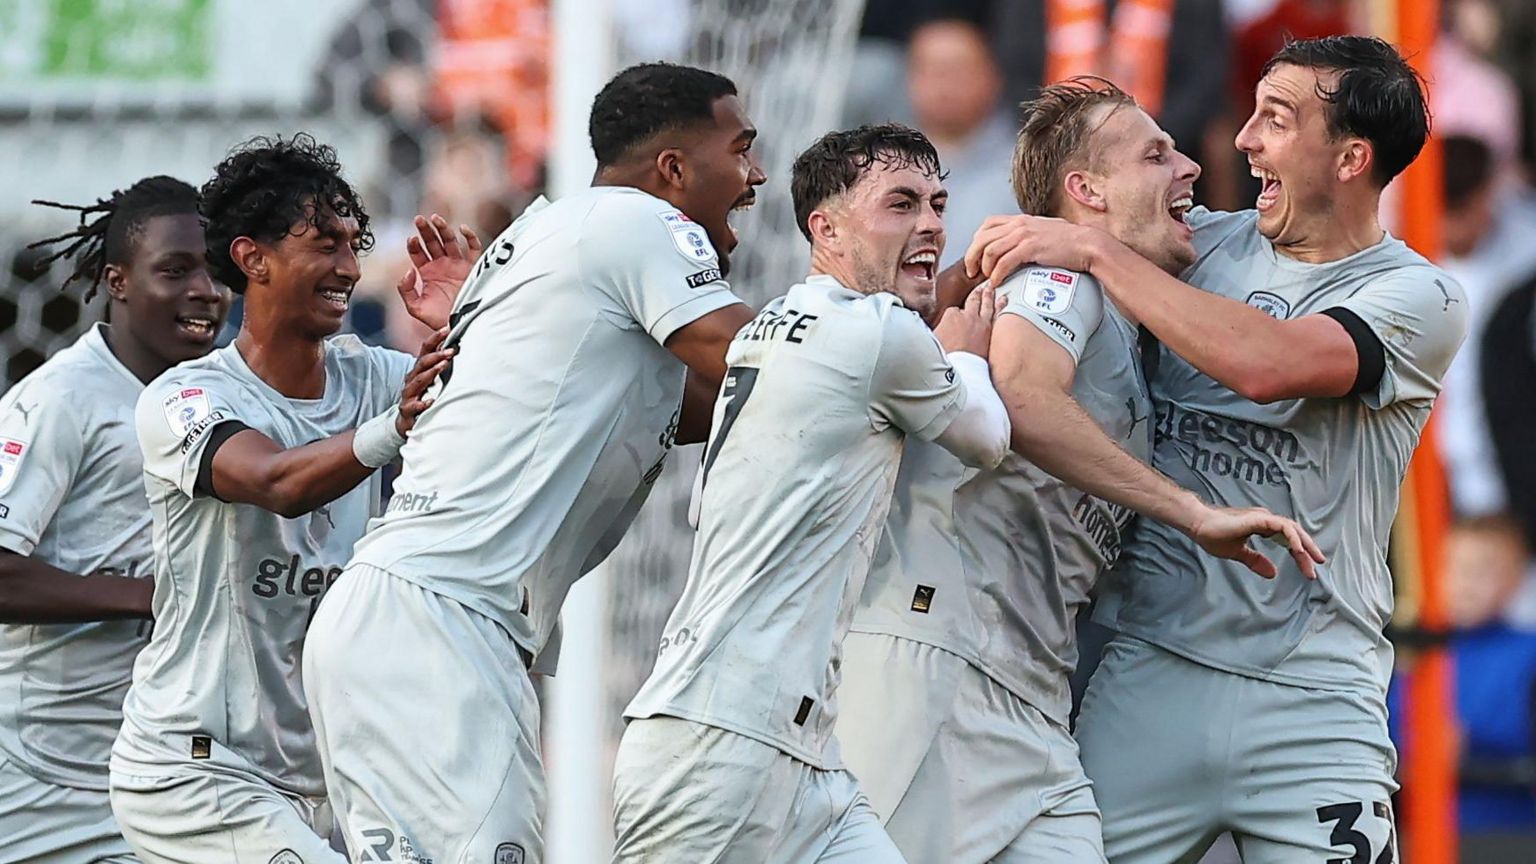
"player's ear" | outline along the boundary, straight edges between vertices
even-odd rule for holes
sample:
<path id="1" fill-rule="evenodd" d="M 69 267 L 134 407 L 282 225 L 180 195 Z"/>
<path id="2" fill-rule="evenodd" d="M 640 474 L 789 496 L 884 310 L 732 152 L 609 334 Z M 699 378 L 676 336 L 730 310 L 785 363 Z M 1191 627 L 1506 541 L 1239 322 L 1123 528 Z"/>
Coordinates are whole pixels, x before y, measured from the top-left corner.
<path id="1" fill-rule="evenodd" d="M 248 236 L 239 236 L 232 241 L 230 247 L 230 255 L 233 262 L 250 281 L 266 282 L 269 272 L 269 263 L 264 246 Z"/>
<path id="2" fill-rule="evenodd" d="M 109 298 L 115 301 L 126 301 L 127 274 L 122 266 L 115 264 L 106 264 L 103 273 L 103 278 Z"/>
<path id="3" fill-rule="evenodd" d="M 656 167 L 659 175 L 664 183 L 674 188 L 682 189 L 685 168 L 682 152 L 679 148 L 665 148 L 656 155 Z"/>
<path id="4" fill-rule="evenodd" d="M 1065 194 L 1071 199 L 1086 207 L 1101 212 L 1107 210 L 1107 202 L 1100 189 L 1100 185 L 1095 178 L 1082 171 L 1070 171 L 1063 180 Z"/>
<path id="5" fill-rule="evenodd" d="M 810 232 L 813 245 L 829 246 L 833 248 L 837 247 L 839 243 L 839 234 L 835 225 L 824 210 L 818 208 L 812 211 L 807 218 L 807 226 Z"/>
<path id="6" fill-rule="evenodd" d="M 1337 178 L 1340 182 L 1348 182 L 1369 172 L 1374 159 L 1373 150 L 1369 142 L 1359 138 L 1351 138 L 1346 141 L 1339 159 Z"/>

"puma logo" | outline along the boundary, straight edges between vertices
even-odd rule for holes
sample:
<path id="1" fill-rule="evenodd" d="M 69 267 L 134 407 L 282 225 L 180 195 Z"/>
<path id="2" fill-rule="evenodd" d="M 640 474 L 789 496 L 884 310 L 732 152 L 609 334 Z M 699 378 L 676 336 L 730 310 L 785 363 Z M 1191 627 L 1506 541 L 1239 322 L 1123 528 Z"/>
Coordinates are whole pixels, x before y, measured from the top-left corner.
<path id="1" fill-rule="evenodd" d="M 1447 288 L 1440 279 L 1435 279 L 1434 283 L 1442 294 L 1443 300 L 1442 312 L 1448 312 L 1450 305 L 1461 302 L 1459 299 L 1450 296 Z"/>
<path id="2" fill-rule="evenodd" d="M 1127 397 L 1126 402 L 1127 410 L 1131 417 L 1131 422 L 1130 427 L 1127 433 L 1127 437 L 1133 435 L 1138 424 L 1146 420 L 1148 415 L 1137 416 L 1136 411 L 1136 400 L 1132 397 Z"/>

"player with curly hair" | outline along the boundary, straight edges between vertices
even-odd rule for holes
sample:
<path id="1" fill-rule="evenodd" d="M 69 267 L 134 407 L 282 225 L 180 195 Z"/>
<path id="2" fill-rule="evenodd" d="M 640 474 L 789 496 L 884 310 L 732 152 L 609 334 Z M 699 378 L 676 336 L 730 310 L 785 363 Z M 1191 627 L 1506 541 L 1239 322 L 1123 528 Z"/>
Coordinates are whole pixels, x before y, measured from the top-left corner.
<path id="1" fill-rule="evenodd" d="M 0 766 L 0 832 L 6 861 L 132 862 L 131 854 L 112 816 L 108 796 L 108 758 L 135 656 L 147 641 L 152 596 L 150 522 L 143 496 L 142 461 L 131 424 L 125 422 L 145 384 L 175 364 L 207 354 L 228 310 L 228 292 L 209 278 L 196 189 L 178 179 L 155 175 L 87 206 L 34 202 L 78 213 L 78 228 L 31 245 L 53 248 L 44 263 L 71 258 L 75 267 L 64 284 L 84 283 L 86 300 L 105 282 L 110 320 L 95 325 L 0 397 L 0 622 Z"/>
<path id="2" fill-rule="evenodd" d="M 331 826 L 315 744 L 299 679 L 299 661 L 307 626 L 321 595 L 338 574 L 369 518 L 381 512 L 382 482 L 376 469 L 393 460 L 425 402 L 423 394 L 450 356 L 429 340 L 419 359 L 339 335 L 363 254 L 373 243 L 364 206 L 342 175 L 333 149 L 303 135 L 250 141 L 225 158 L 201 192 L 210 270 L 247 301 L 242 327 L 233 344 L 161 375 L 137 401 L 135 418 L 153 524 L 155 631 L 134 670 L 110 764 L 111 805 L 126 838 L 143 862 L 341 861 L 325 840 Z M 431 327 L 443 327 L 451 298 L 405 290 L 407 310 Z"/>

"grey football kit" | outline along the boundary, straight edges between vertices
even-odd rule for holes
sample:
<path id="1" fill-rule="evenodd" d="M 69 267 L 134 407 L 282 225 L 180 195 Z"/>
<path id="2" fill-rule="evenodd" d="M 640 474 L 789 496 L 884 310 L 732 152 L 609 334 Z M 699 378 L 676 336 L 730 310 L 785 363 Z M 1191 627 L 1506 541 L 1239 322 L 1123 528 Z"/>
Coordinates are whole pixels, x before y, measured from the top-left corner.
<path id="1" fill-rule="evenodd" d="M 1448 276 L 1391 236 L 1342 260 L 1312 265 L 1285 258 L 1257 232 L 1255 212 L 1217 213 L 1197 209 L 1189 214 L 1199 258 L 1183 277 L 1193 286 L 1254 306 L 1281 320 L 1322 313 L 1338 320 L 1357 342 L 1362 372 L 1357 394 L 1341 398 L 1284 399 L 1263 406 L 1246 400 L 1162 349 L 1150 385 L 1155 407 L 1153 465 L 1215 506 L 1260 506 L 1300 522 L 1330 559 L 1309 582 L 1285 553 L 1275 554 L 1281 572 L 1276 580 L 1259 579 L 1237 563 L 1213 558 L 1169 526 L 1147 521 L 1138 526 L 1116 570 L 1105 580 L 1095 619 L 1119 631 L 1087 691 L 1077 733 L 1103 811 L 1107 853 L 1114 864 L 1195 860 L 1218 832 L 1232 831 L 1248 863 L 1363 855 L 1375 862 L 1391 842 L 1395 755 L 1387 735 L 1385 697 L 1393 652 L 1384 635 L 1394 597 L 1385 554 L 1403 477 L 1444 374 L 1466 331 L 1466 296 Z M 1211 747 L 1210 728 L 1232 729 L 1235 734 Z"/>
<path id="2" fill-rule="evenodd" d="M 1133 513 L 1075 489 L 1014 453 L 991 472 L 968 468 L 940 447 L 909 441 L 886 530 L 847 642 L 843 711 L 838 728 L 848 762 L 909 862 L 1034 862 L 1103 860 L 1098 812 L 1068 727 L 1070 674 L 1077 662 L 1075 620 L 1101 573 L 1116 560 Z M 997 287 L 1004 313 L 1020 316 L 1068 352 L 1076 366 L 1071 395 L 1111 439 L 1140 460 L 1150 457 L 1150 404 L 1141 374 L 1136 329 L 1117 312 L 1093 277 L 1053 268 L 1030 267 Z"/>
<path id="3" fill-rule="evenodd" d="M 324 839 L 331 830 L 319 757 L 300 681 L 300 661 L 306 630 L 322 595 L 339 574 L 369 517 L 381 510 L 382 479 L 376 474 L 330 503 L 291 520 L 256 506 L 224 502 L 212 493 L 211 454 L 233 434 L 253 428 L 287 450 L 351 430 L 393 406 L 415 358 L 400 352 L 365 346 L 354 336 L 338 336 L 324 343 L 325 389 L 320 399 L 291 399 L 271 388 L 248 367 L 234 344 L 174 368 L 152 382 L 137 402 L 136 424 L 144 461 L 144 484 L 154 521 L 155 631 L 136 663 L 111 761 L 112 804 L 128 838 L 144 862 L 256 862 L 266 864 L 285 852 L 308 862 L 341 860 Z"/>
<path id="4" fill-rule="evenodd" d="M 612 550 L 644 501 L 672 443 L 683 394 L 685 365 L 663 346 L 682 326 L 739 301 L 729 290 L 704 229 L 663 200 L 629 187 L 593 187 L 551 203 L 540 199 L 485 250 L 457 298 L 448 343 L 459 350 L 434 405 L 421 416 L 401 454 L 404 466 L 387 513 L 373 522 L 311 628 L 304 679 L 324 754 L 327 782 L 349 845 L 379 858 L 452 864 L 542 861 L 543 772 L 538 735 L 539 712 L 526 663 L 546 648 L 568 589 Z M 375 601 L 387 604 L 390 616 L 372 614 Z"/>
<path id="5" fill-rule="evenodd" d="M 699 529 L 686 588 L 665 629 L 656 667 L 625 713 L 630 719 L 615 767 L 616 862 L 901 861 L 843 763 L 835 736 L 842 642 L 882 531 L 904 444 L 908 437 L 956 446 L 945 434 L 970 400 L 997 399 L 984 376 L 974 393 L 955 374 L 961 356 L 985 368 L 973 355 L 946 356 L 926 324 L 891 293 L 863 295 L 819 274 L 772 302 L 734 338 L 703 466 Z"/>
<path id="6" fill-rule="evenodd" d="M 149 508 L 144 496 L 142 464 L 133 423 L 134 404 L 144 386 L 109 350 L 103 325 L 96 325 L 0 397 L 0 547 L 41 560 L 70 574 L 115 573 L 126 578 L 149 578 L 152 571 Z M 108 757 L 120 723 L 134 657 L 147 641 L 150 622 L 124 620 L 52 625 L 0 624 L 0 862 L 117 862 L 133 860 L 111 813 L 108 797 Z"/>

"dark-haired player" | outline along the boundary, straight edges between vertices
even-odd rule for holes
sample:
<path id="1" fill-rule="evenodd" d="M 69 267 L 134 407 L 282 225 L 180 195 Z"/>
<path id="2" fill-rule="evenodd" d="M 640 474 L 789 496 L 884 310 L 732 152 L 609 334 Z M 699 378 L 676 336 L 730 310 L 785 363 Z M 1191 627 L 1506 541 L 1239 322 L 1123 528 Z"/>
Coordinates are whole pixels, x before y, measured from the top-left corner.
<path id="1" fill-rule="evenodd" d="M 1393 47 L 1375 38 L 1332 37 L 1291 43 L 1271 60 L 1257 89 L 1256 111 L 1235 140 L 1263 185 L 1255 211 L 1188 214 L 1197 257 L 1180 282 L 1099 230 L 1026 217 L 1003 219 L 982 231 L 967 258 L 998 278 L 1022 261 L 1090 271 L 1110 295 L 1163 343 L 1150 384 L 1155 409 L 1152 463 L 1179 483 L 1226 506 L 1262 506 L 1300 522 L 1330 559 L 1310 582 L 1284 561 L 1278 579 L 1262 581 L 1197 549 L 1190 539 L 1157 522 L 1141 524 L 1098 606 L 1098 619 L 1119 631 L 1089 687 L 1077 728 L 1084 762 L 1103 813 L 1106 851 L 1113 864 L 1195 861 L 1219 833 L 1231 831 L 1246 862 L 1395 861 L 1391 804 L 1396 756 L 1387 734 L 1385 692 L 1394 652 L 1383 634 L 1394 598 L 1385 553 L 1401 481 L 1444 374 L 1466 331 L 1466 297 L 1456 282 L 1380 228 L 1377 216 L 1382 188 L 1415 159 L 1428 134 L 1423 84 Z"/>
<path id="2" fill-rule="evenodd" d="M 622 71 L 596 96 L 589 124 L 598 167 L 592 187 L 552 203 L 540 199 L 486 250 L 459 295 L 448 343 L 457 349 L 451 377 L 403 451 L 404 469 L 387 514 L 373 524 L 309 630 L 304 679 L 325 761 L 327 783 L 350 848 L 379 860 L 542 861 L 543 776 L 537 704 L 525 662 L 544 648 L 570 585 L 608 555 L 644 500 L 680 425 L 708 426 L 708 398 L 695 405 L 694 424 L 682 420 L 685 371 L 712 397 L 725 371 L 725 346 L 752 314 L 722 281 L 737 238 L 726 221 L 730 209 L 750 204 L 763 177 L 751 147 L 756 134 L 728 78 L 688 67 L 651 63 Z"/>
<path id="3" fill-rule="evenodd" d="M 228 308 L 228 293 L 208 276 L 196 189 L 174 178 L 156 175 L 84 208 L 39 202 L 79 212 L 79 228 L 32 246 L 58 245 L 47 260 L 72 257 L 76 265 L 67 282 L 85 282 L 87 301 L 104 282 L 109 296 L 109 322 L 97 324 L 0 397 L 0 622 L 0 818 L 0 862 L 131 862 L 133 858 L 112 816 L 108 796 L 108 758 L 135 656 L 147 640 L 152 596 L 150 522 L 143 491 L 143 466 L 132 424 L 133 405 L 145 384 L 175 364 L 208 353 Z"/>
<path id="4" fill-rule="evenodd" d="M 358 273 L 358 254 L 372 244 L 366 213 L 328 148 L 302 135 L 289 140 L 258 139 L 231 153 L 200 192 L 212 275 L 247 299 L 242 329 L 233 344 L 163 374 L 138 398 L 135 419 L 153 525 L 155 630 L 135 666 L 110 764 L 111 805 L 125 837 L 143 862 L 339 862 L 326 842 L 330 824 L 319 763 L 298 678 L 305 625 L 381 500 L 377 468 L 393 459 L 446 352 L 428 350 L 419 361 L 404 353 L 363 346 L 354 336 L 337 336 Z M 412 315 L 442 327 L 448 307 L 411 292 L 405 298 Z"/>
<path id="5" fill-rule="evenodd" d="M 974 291 L 963 312 L 951 309 L 934 333 L 922 319 L 934 309 L 946 198 L 937 152 L 921 132 L 886 124 L 826 134 L 796 159 L 792 184 L 797 222 L 811 243 L 811 274 L 769 305 L 733 340 L 701 479 L 699 531 L 686 588 L 665 629 L 655 669 L 625 712 L 630 719 L 615 767 L 616 863 L 902 862 L 841 756 L 834 729 L 842 643 L 882 530 L 906 439 L 933 441 L 969 465 L 993 469 L 1008 450 L 1008 413 L 991 386 L 986 358 L 992 324 L 990 289 Z"/>

